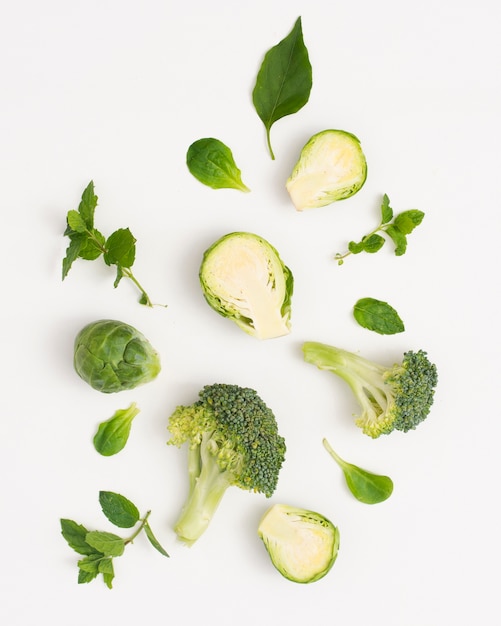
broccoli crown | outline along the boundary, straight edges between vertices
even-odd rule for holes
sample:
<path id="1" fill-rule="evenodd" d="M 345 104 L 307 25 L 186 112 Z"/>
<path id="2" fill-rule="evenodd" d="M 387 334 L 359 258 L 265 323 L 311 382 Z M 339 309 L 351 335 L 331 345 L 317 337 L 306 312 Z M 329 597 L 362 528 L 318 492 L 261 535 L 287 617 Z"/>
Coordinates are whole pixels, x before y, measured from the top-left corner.
<path id="1" fill-rule="evenodd" d="M 244 489 L 264 493 L 267 497 L 271 496 L 276 487 L 286 448 L 284 439 L 279 435 L 275 416 L 253 389 L 227 384 L 216 384 L 203 387 L 199 394 L 199 400 L 192 405 L 178 407 L 171 417 L 168 428 L 172 436 L 168 442 L 178 446 L 187 441 L 191 447 L 202 447 L 201 458 L 208 454 L 215 459 L 221 471 L 225 471 L 230 475 L 228 479 L 230 483 Z"/>
<path id="2" fill-rule="evenodd" d="M 409 351 L 404 354 L 402 362 L 389 367 L 376 363 L 350 352 L 324 344 L 313 342 L 306 342 L 303 347 L 306 362 L 314 364 L 321 369 L 329 370 L 339 376 L 349 384 L 362 409 L 355 422 L 365 433 L 373 438 L 399 430 L 405 432 L 416 428 L 428 415 L 434 399 L 434 393 L 438 379 L 436 366 L 430 362 L 425 351 Z"/>

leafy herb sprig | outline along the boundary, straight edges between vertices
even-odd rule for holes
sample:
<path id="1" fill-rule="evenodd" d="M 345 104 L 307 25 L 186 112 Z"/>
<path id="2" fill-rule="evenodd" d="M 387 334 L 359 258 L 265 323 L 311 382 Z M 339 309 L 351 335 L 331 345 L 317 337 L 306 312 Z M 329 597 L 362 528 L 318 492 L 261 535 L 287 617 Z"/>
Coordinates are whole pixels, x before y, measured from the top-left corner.
<path id="1" fill-rule="evenodd" d="M 115 289 L 124 277 L 130 279 L 140 292 L 140 303 L 147 306 L 153 306 L 150 298 L 131 270 L 135 260 L 136 248 L 136 240 L 128 228 L 122 228 L 115 231 L 106 239 L 94 225 L 94 215 L 98 200 L 94 190 L 94 183 L 90 180 L 82 195 L 78 210 L 70 210 L 67 214 L 67 226 L 64 233 L 70 240 L 62 265 L 62 279 L 65 279 L 74 261 L 78 258 L 92 261 L 102 256 L 107 266 L 116 266 L 116 277 L 114 283 Z"/>
<path id="2" fill-rule="evenodd" d="M 405 254 L 407 247 L 407 237 L 422 221 L 425 215 L 422 211 L 415 209 L 407 210 L 394 215 L 388 195 L 384 194 L 381 205 L 381 220 L 377 227 L 367 234 L 358 242 L 350 241 L 348 245 L 348 251 L 342 254 L 338 253 L 334 256 L 339 265 L 343 265 L 345 258 L 352 254 L 358 254 L 362 252 L 375 253 L 379 251 L 387 241 L 380 233 L 387 235 L 393 242 L 395 246 L 395 255 L 398 256 Z"/>
<path id="3" fill-rule="evenodd" d="M 89 530 L 85 527 L 72 520 L 64 518 L 60 520 L 62 535 L 72 549 L 83 557 L 78 562 L 78 584 L 89 583 L 101 574 L 107 587 L 111 589 L 115 575 L 114 570 L 114 558 L 122 556 L 127 546 L 133 543 L 137 536 L 143 531 L 153 547 L 164 556 L 170 556 L 160 544 L 152 532 L 148 519 L 150 515 L 150 510 L 141 518 L 138 509 L 132 502 L 122 495 L 108 491 L 100 491 L 99 500 L 103 513 L 111 523 L 120 528 L 135 528 L 131 535 L 125 538 L 120 537 L 114 533 L 103 531 Z"/>

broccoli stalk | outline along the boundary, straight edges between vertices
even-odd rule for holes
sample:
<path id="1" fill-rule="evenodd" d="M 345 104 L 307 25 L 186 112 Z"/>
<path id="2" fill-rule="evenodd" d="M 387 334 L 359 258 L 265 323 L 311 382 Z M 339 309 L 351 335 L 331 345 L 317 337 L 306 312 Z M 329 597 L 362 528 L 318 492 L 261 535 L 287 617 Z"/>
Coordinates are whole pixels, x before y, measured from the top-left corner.
<path id="1" fill-rule="evenodd" d="M 427 353 L 421 350 L 415 352 L 411 351 L 405 352 L 401 363 L 390 366 L 384 366 L 342 349 L 316 342 L 306 342 L 303 347 L 305 361 L 315 365 L 320 369 L 330 371 L 342 378 L 350 387 L 361 408 L 360 414 L 354 421 L 366 435 L 376 438 L 383 434 L 388 434 L 395 430 L 406 432 L 413 429 L 427 417 L 434 400 L 434 391 L 438 380 L 436 366 L 429 361 Z"/>
<path id="2" fill-rule="evenodd" d="M 285 442 L 279 434 L 274 414 L 262 401 L 254 390 L 233 385 L 216 384 L 202 388 L 199 395 L 200 399 L 191 406 L 178 406 L 170 418 L 168 428 L 171 435 L 168 444 L 179 446 L 189 444 L 188 463 L 189 489 L 185 503 L 174 528 L 179 539 L 189 546 L 196 542 L 208 527 L 228 487 L 237 486 L 245 490 L 264 493 L 268 498 L 274 493 L 285 454 Z"/>

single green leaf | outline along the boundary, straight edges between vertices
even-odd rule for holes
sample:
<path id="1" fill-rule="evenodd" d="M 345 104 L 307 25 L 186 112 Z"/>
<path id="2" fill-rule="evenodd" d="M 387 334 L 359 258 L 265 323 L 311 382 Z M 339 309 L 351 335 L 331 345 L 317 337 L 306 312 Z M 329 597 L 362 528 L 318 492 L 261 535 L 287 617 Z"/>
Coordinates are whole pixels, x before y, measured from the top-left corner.
<path id="1" fill-rule="evenodd" d="M 190 173 L 202 183 L 214 189 L 231 188 L 246 192 L 250 191 L 248 187 L 242 182 L 241 173 L 235 162 L 232 152 L 229 147 L 219 140 L 212 138 L 204 138 L 198 140 L 191 144 L 187 152 L 186 162 Z"/>
<path id="2" fill-rule="evenodd" d="M 395 246 L 395 256 L 401 256 L 406 253 L 407 245 L 407 238 L 405 234 L 391 224 L 385 227 L 385 231 L 392 240 Z"/>
<path id="3" fill-rule="evenodd" d="M 72 549 L 76 552 L 83 555 L 91 555 L 96 553 L 95 549 L 87 543 L 86 538 L 88 531 L 84 526 L 79 524 L 72 520 L 63 518 L 60 521 L 62 535 Z"/>
<path id="4" fill-rule="evenodd" d="M 114 571 L 114 567 L 113 562 L 111 558 L 104 558 L 99 564 L 99 572 L 102 574 L 104 582 L 109 589 L 112 589 L 112 584 L 115 576 Z"/>
<path id="5" fill-rule="evenodd" d="M 405 331 L 404 324 L 396 310 L 386 302 L 372 298 L 368 297 L 357 300 L 354 306 L 353 312 L 355 319 L 360 326 L 384 335 L 396 334 Z"/>
<path id="6" fill-rule="evenodd" d="M 105 242 L 105 238 L 100 232 L 93 228 L 90 234 L 86 233 L 79 234 L 83 240 L 79 254 L 79 257 L 85 260 L 95 260 L 103 253 Z"/>
<path id="7" fill-rule="evenodd" d="M 90 231 L 94 225 L 94 214 L 98 199 L 94 192 L 94 184 L 91 180 L 82 194 L 81 201 L 78 210 L 86 226 Z"/>
<path id="8" fill-rule="evenodd" d="M 107 250 L 104 255 L 104 259 L 107 265 L 119 265 L 124 268 L 129 268 L 133 265 L 135 258 L 135 246 L 136 240 L 129 229 L 125 228 L 126 229 L 119 229 L 112 233 L 106 241 L 105 246 Z"/>
<path id="9" fill-rule="evenodd" d="M 77 237 L 71 237 L 70 242 L 66 250 L 65 256 L 62 262 L 62 280 L 65 279 L 73 263 L 80 255 L 81 250 L 84 244 L 85 237 L 79 236 Z"/>
<path id="10" fill-rule="evenodd" d="M 348 245 L 348 249 L 351 253 L 356 254 L 361 253 L 364 249 L 364 245 L 363 241 L 359 242 L 350 241 Z"/>
<path id="11" fill-rule="evenodd" d="M 145 522 L 144 527 L 144 531 L 152 546 L 164 556 L 169 557 L 169 555 L 161 545 L 158 541 L 154 535 L 148 522 Z"/>
<path id="12" fill-rule="evenodd" d="M 393 217 L 393 211 L 389 203 L 389 198 L 387 194 L 384 194 L 381 206 L 381 224 L 385 224 L 391 221 Z"/>
<path id="13" fill-rule="evenodd" d="M 136 506 L 123 495 L 108 491 L 99 491 L 99 500 L 104 514 L 108 519 L 112 523 L 116 526 L 123 528 L 131 528 L 139 521 L 140 515 Z"/>
<path id="14" fill-rule="evenodd" d="M 393 481 L 387 476 L 375 474 L 343 460 L 332 448 L 325 438 L 323 441 L 324 446 L 331 456 L 342 469 L 348 488 L 358 501 L 368 504 L 374 504 L 382 502 L 389 498 L 393 491 Z"/>
<path id="15" fill-rule="evenodd" d="M 75 210 L 69 210 L 67 216 L 67 223 L 69 228 L 73 231 L 80 233 L 86 232 L 87 228 L 84 220 L 79 212 Z"/>
<path id="16" fill-rule="evenodd" d="M 78 566 L 80 570 L 92 574 L 94 578 L 99 572 L 99 566 L 100 562 L 103 558 L 103 553 L 94 553 L 94 554 L 87 556 L 82 559 L 78 561 Z"/>
<path id="17" fill-rule="evenodd" d="M 78 584 L 82 584 L 89 583 L 97 577 L 98 573 L 98 571 L 92 572 L 88 572 L 84 570 L 79 568 L 78 577 Z"/>
<path id="18" fill-rule="evenodd" d="M 128 440 L 133 420 L 140 411 L 136 404 L 132 403 L 127 409 L 118 409 L 111 418 L 99 424 L 98 429 L 94 437 L 93 442 L 95 448 L 102 456 L 111 456 L 121 451 L 125 446 Z"/>
<path id="19" fill-rule="evenodd" d="M 304 43 L 302 29 L 301 16 L 296 21 L 292 30 L 286 37 L 266 53 L 258 73 L 254 89 L 252 94 L 255 110 L 265 126 L 268 146 L 271 157 L 275 158 L 271 145 L 270 132 L 272 125 L 278 120 L 286 116 L 297 112 L 308 102 L 312 86 L 312 70 L 307 49 Z"/>
<path id="20" fill-rule="evenodd" d="M 363 250 L 368 253 L 375 253 L 381 249 L 385 242 L 385 239 L 381 236 L 374 233 L 362 239 Z"/>
<path id="21" fill-rule="evenodd" d="M 394 226 L 402 233 L 405 235 L 410 234 L 414 229 L 417 226 L 421 223 L 424 217 L 424 212 L 415 209 L 411 209 L 400 213 L 396 216 L 393 222 Z"/>
<path id="22" fill-rule="evenodd" d="M 107 556 L 113 557 L 122 555 L 125 548 L 125 543 L 122 538 L 110 532 L 98 531 L 89 531 L 86 536 L 86 542 L 100 552 Z"/>

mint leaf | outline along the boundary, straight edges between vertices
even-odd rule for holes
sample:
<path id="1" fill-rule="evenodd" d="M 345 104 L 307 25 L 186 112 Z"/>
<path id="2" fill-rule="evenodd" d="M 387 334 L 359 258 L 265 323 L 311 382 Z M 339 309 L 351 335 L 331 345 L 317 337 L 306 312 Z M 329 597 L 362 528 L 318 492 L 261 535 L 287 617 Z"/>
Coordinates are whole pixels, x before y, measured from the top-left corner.
<path id="1" fill-rule="evenodd" d="M 129 268 L 133 265 L 135 258 L 135 246 L 136 240 L 133 236 L 130 230 L 128 228 L 124 229 L 118 229 L 108 238 L 105 245 L 107 250 L 104 255 L 104 260 L 107 265 L 115 265 L 120 266 L 123 268 Z"/>
<path id="2" fill-rule="evenodd" d="M 384 194 L 381 206 L 381 224 L 385 224 L 391 221 L 393 217 L 393 211 L 389 203 L 389 198 L 387 194 Z"/>
<path id="3" fill-rule="evenodd" d="M 421 211 L 413 209 L 402 212 L 396 216 L 393 223 L 396 228 L 401 232 L 406 235 L 411 233 L 417 225 L 421 224 L 425 214 Z"/>
<path id="4" fill-rule="evenodd" d="M 80 237 L 71 237 L 70 242 L 66 250 L 66 254 L 62 262 L 62 279 L 65 279 L 73 263 L 80 255 L 81 250 L 84 244 L 85 237 L 78 236 Z"/>
<path id="5" fill-rule="evenodd" d="M 381 249 L 385 242 L 385 240 L 381 235 L 373 234 L 363 239 L 362 242 L 363 250 L 368 253 L 375 253 Z"/>
<path id="6" fill-rule="evenodd" d="M 105 241 L 104 237 L 100 232 L 94 229 L 92 231 L 77 235 L 78 236 L 82 237 L 82 245 L 79 253 L 79 257 L 85 260 L 96 260 L 102 253 L 103 255 Z"/>
<path id="7" fill-rule="evenodd" d="M 386 227 L 385 231 L 392 240 L 395 245 L 395 256 L 401 256 L 406 253 L 407 245 L 407 238 L 405 234 L 394 226 L 390 224 Z"/>
<path id="8" fill-rule="evenodd" d="M 99 563 L 103 557 L 103 553 L 95 553 L 86 557 L 78 561 L 78 566 L 80 570 L 92 574 L 94 578 L 99 572 Z"/>
<path id="9" fill-rule="evenodd" d="M 76 232 L 81 233 L 85 232 L 87 229 L 87 227 L 84 220 L 79 212 L 75 210 L 69 210 L 67 216 L 67 223 L 70 229 Z"/>
<path id="10" fill-rule="evenodd" d="M 139 410 L 134 402 L 126 409 L 120 409 L 116 411 L 112 417 L 100 424 L 93 440 L 94 447 L 102 456 L 111 456 L 121 451 L 125 446 L 128 440 L 133 419 L 139 412 Z"/>
<path id="11" fill-rule="evenodd" d="M 82 569 L 79 568 L 78 579 L 78 584 L 82 584 L 89 583 L 97 577 L 98 573 L 98 571 L 92 572 L 87 572 L 86 570 Z"/>
<path id="12" fill-rule="evenodd" d="M 83 192 L 78 210 L 88 230 L 91 230 L 94 226 L 94 214 L 98 199 L 94 192 L 94 184 L 91 180 Z"/>
<path id="13" fill-rule="evenodd" d="M 125 543 L 121 537 L 109 532 L 97 531 L 89 531 L 86 536 L 86 542 L 94 548 L 106 556 L 120 556 L 124 553 Z"/>
<path id="14" fill-rule="evenodd" d="M 297 112 L 308 102 L 312 86 L 312 70 L 307 49 L 304 43 L 302 29 L 301 16 L 296 21 L 292 30 L 285 38 L 267 52 L 260 67 L 252 95 L 255 110 L 265 126 L 268 148 L 272 159 L 275 159 L 271 144 L 270 133 L 272 125 L 278 120 L 284 117 Z"/>
<path id="15" fill-rule="evenodd" d="M 99 500 L 104 514 L 108 519 L 112 523 L 116 526 L 123 528 L 131 528 L 139 521 L 140 517 L 138 509 L 132 502 L 122 495 L 108 491 L 99 491 Z"/>
<path id="16" fill-rule="evenodd" d="M 152 546 L 164 556 L 169 557 L 169 555 L 161 545 L 158 541 L 154 535 L 148 522 L 145 520 L 144 526 L 144 530 L 146 535 Z"/>
<path id="17" fill-rule="evenodd" d="M 70 547 L 76 552 L 83 555 L 90 555 L 95 554 L 96 550 L 86 542 L 86 536 L 88 532 L 86 528 L 72 520 L 63 518 L 60 521 L 62 535 Z"/>
<path id="18" fill-rule="evenodd" d="M 363 327 L 383 335 L 389 335 L 399 333 L 405 330 L 404 324 L 397 312 L 393 307 L 386 302 L 372 298 L 367 297 L 358 300 L 355 304 L 353 310 L 354 317 L 358 324 Z"/>

